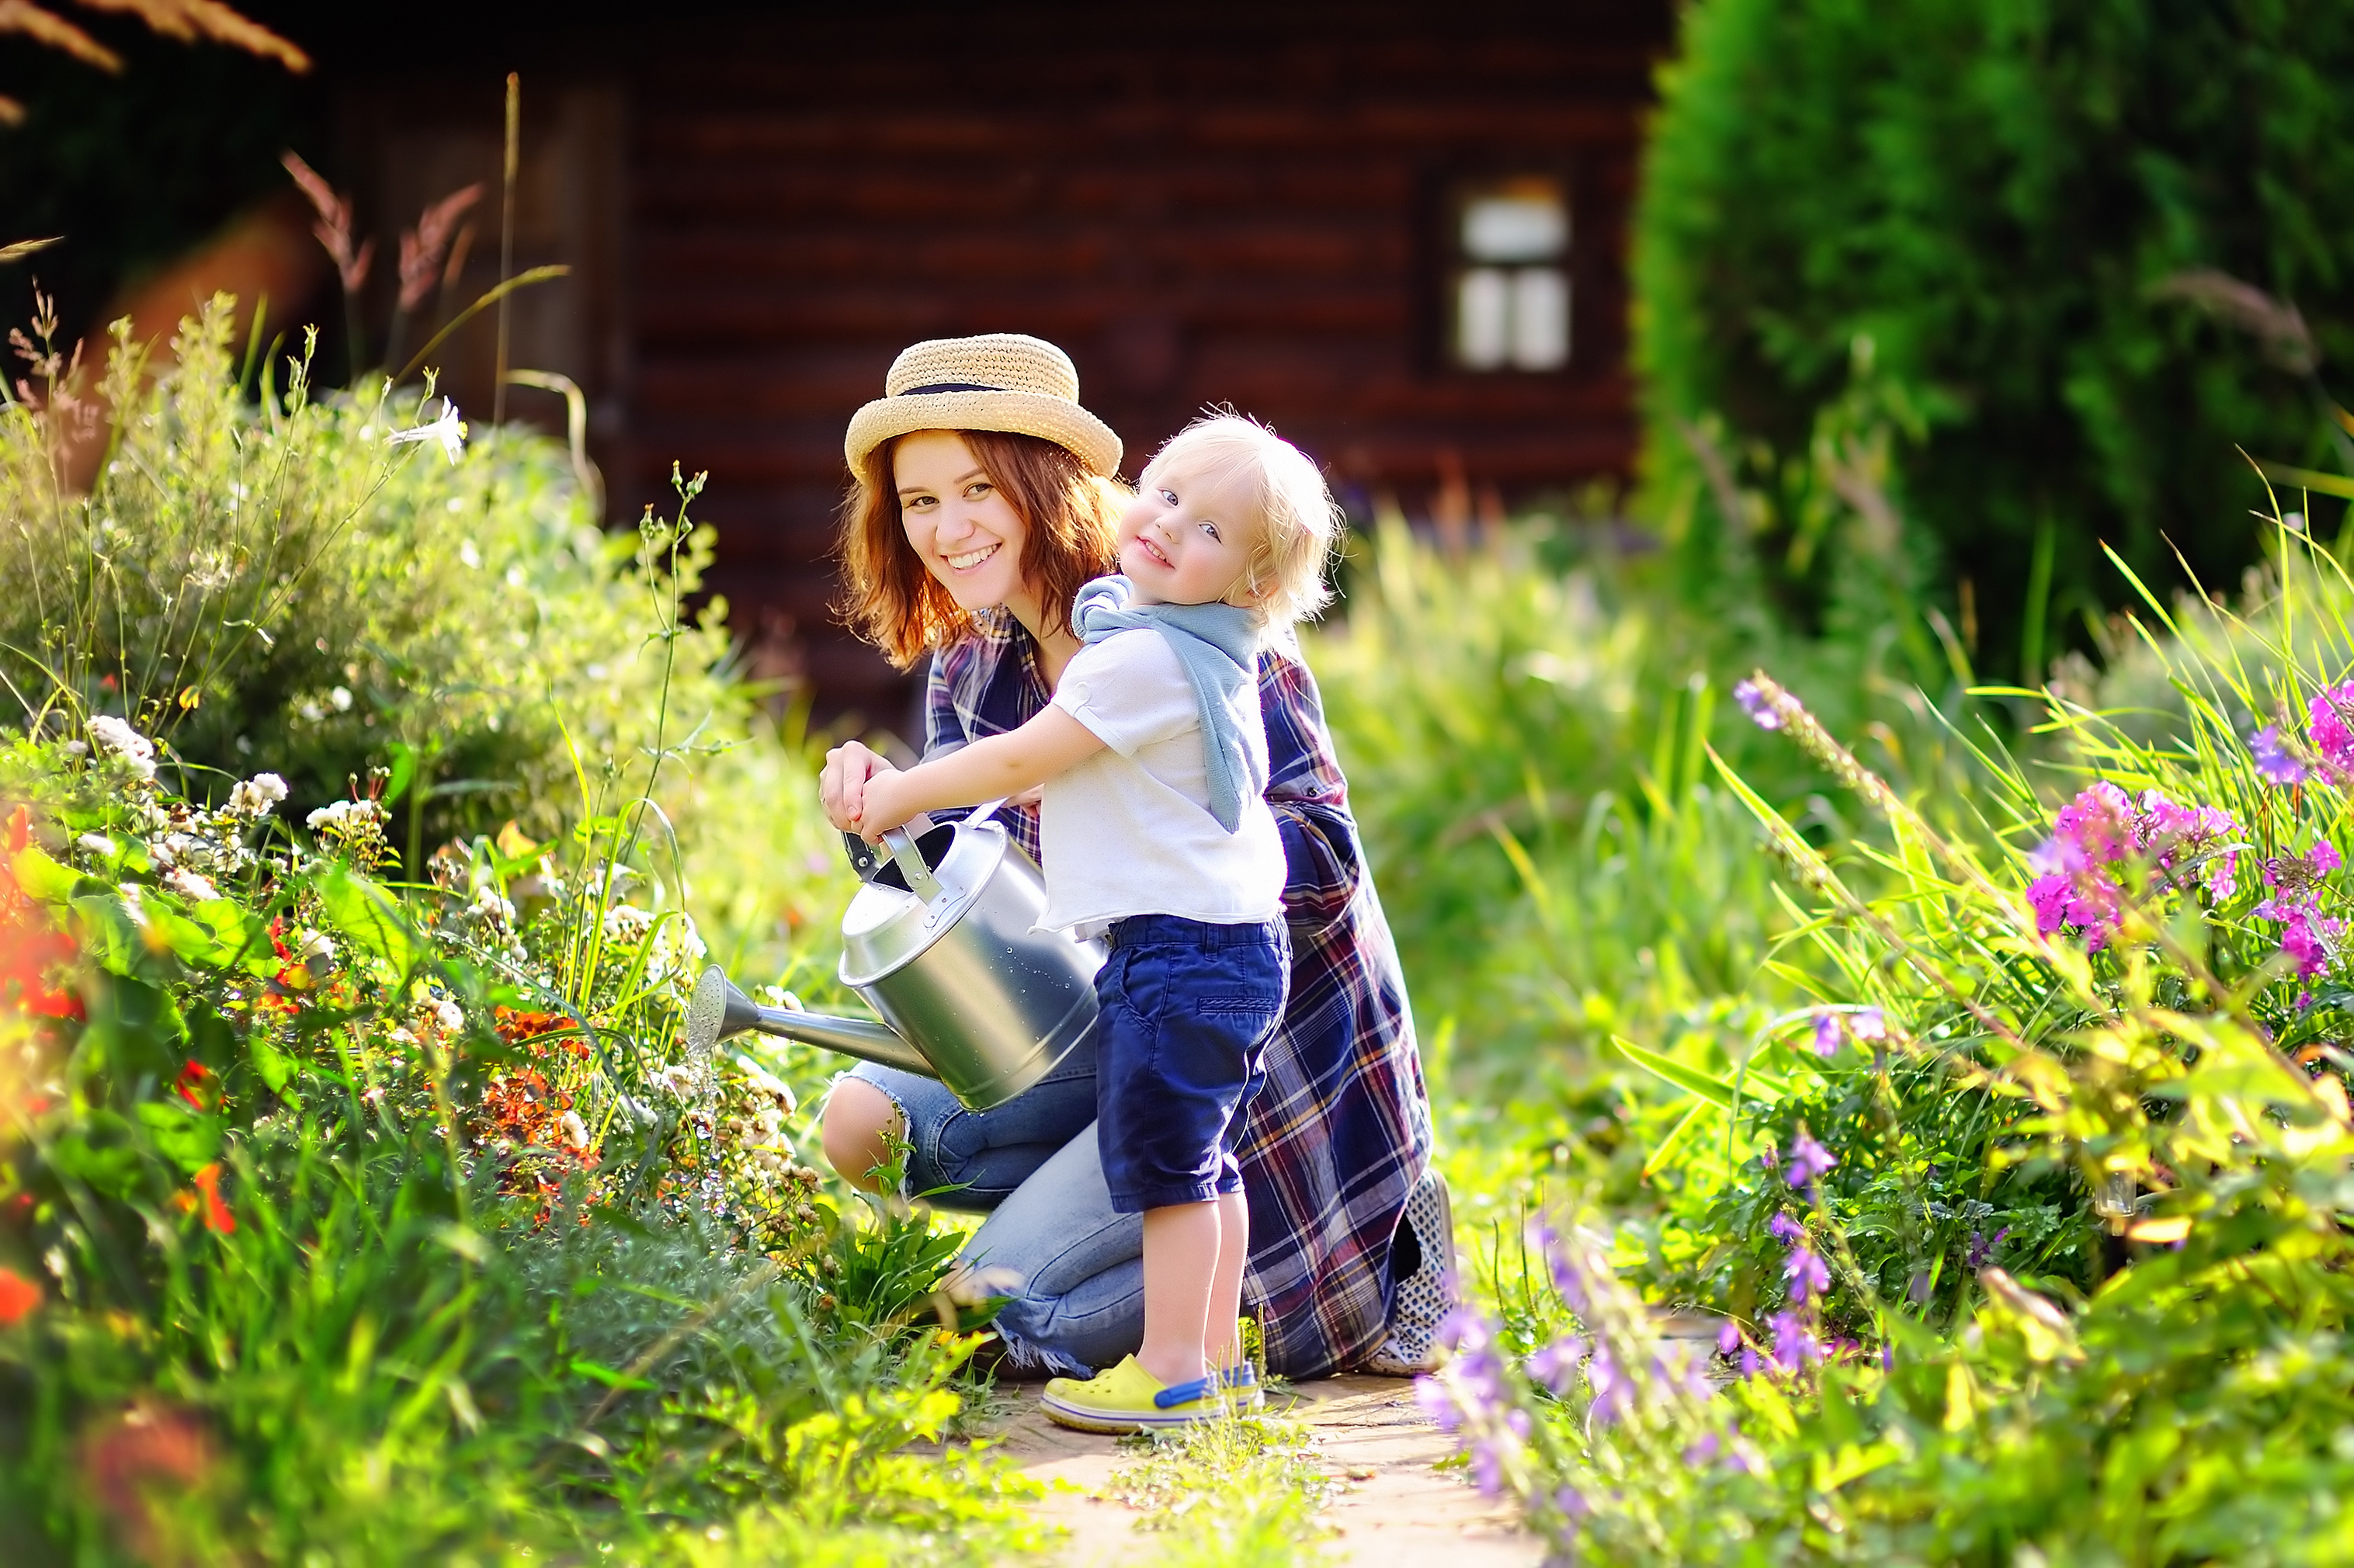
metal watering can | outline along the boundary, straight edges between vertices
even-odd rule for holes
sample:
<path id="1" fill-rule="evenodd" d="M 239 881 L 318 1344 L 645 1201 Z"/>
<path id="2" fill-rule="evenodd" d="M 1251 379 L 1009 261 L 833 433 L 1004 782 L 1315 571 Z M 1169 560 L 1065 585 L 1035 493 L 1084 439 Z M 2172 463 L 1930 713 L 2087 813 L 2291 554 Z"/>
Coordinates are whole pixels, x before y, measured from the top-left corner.
<path id="1" fill-rule="evenodd" d="M 840 978 L 880 1014 L 884 1023 L 807 1012 L 789 994 L 785 1007 L 762 1007 L 736 988 L 716 964 L 704 971 L 688 1007 L 688 1049 L 699 1056 L 726 1036 L 751 1029 L 940 1080 L 970 1108 L 982 1111 L 1010 1100 L 1043 1078 L 1086 1033 L 1098 1013 L 1093 978 L 1106 958 L 1102 944 L 1031 929 L 1046 909 L 1044 875 L 999 823 L 989 820 L 1002 800 L 980 808 L 962 821 L 934 826 L 923 818 L 882 835 L 882 853 L 855 834 L 843 835 L 863 885 L 843 915 Z"/>

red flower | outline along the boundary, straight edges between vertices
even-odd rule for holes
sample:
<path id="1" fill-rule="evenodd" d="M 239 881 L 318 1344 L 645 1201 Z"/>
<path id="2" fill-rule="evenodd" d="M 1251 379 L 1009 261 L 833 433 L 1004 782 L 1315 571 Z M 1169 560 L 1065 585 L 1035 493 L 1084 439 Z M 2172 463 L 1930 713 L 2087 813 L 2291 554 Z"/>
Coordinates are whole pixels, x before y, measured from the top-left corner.
<path id="1" fill-rule="evenodd" d="M 184 1066 L 177 1077 L 175 1090 L 191 1107 L 200 1111 L 211 1108 L 200 1094 L 206 1084 L 214 1075 L 200 1063 L 190 1059 Z"/>
<path id="2" fill-rule="evenodd" d="M 6 852 L 12 856 L 26 849 L 29 842 L 30 811 L 28 805 L 19 804 L 8 821 L 6 833 Z"/>
<path id="3" fill-rule="evenodd" d="M 0 1267 L 0 1327 L 13 1326 L 27 1317 L 40 1305 L 44 1295 L 37 1284 L 5 1267 Z"/>
<path id="4" fill-rule="evenodd" d="M 217 1188 L 221 1171 L 217 1162 L 207 1164 L 195 1174 L 194 1182 L 203 1197 L 205 1207 L 205 1223 L 207 1229 L 221 1234 L 233 1234 L 237 1228 L 234 1216 L 219 1197 Z"/>

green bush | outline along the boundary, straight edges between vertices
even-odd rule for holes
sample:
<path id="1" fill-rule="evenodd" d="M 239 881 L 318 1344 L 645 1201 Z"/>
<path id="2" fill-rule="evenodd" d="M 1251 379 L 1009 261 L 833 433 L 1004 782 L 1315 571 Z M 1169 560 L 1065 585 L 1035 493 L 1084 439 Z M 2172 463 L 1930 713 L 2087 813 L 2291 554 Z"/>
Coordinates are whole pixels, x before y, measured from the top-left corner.
<path id="1" fill-rule="evenodd" d="M 156 366 L 118 338 L 96 392 L 78 387 L 53 357 L 44 397 L 0 406 L 0 551 L 14 591 L 0 605 L 0 676 L 27 718 L 118 714 L 157 738 L 191 795 L 218 797 L 235 778 L 267 769 L 289 782 L 292 817 L 349 795 L 384 768 L 392 836 L 413 879 L 434 844 L 515 823 L 530 840 L 628 804 L 619 771 L 662 749 L 648 870 L 684 886 L 723 956 L 762 977 L 793 969 L 850 885 L 809 785 L 810 743 L 796 721 L 780 725 L 733 674 L 722 599 L 692 619 L 659 615 L 672 591 L 693 595 L 714 545 L 707 529 L 655 556 L 640 532 L 600 533 L 561 446 L 515 429 L 484 433 L 469 445 L 390 439 L 455 417 L 417 388 L 313 395 L 308 357 L 239 366 L 228 354 L 233 303 L 223 295 L 182 325 L 169 363 Z M 102 412 L 113 432 L 93 490 L 75 496 L 58 484 L 58 448 L 73 422 Z M 700 480 L 680 482 L 679 517 Z"/>
<path id="2" fill-rule="evenodd" d="M 2147 580 L 2168 580 L 2178 546 L 2208 582 L 2228 582 L 2257 554 L 2263 491 L 2232 451 L 2354 472 L 2314 397 L 2308 373 L 2354 353 L 2354 243 L 2339 217 L 2354 196 L 2354 110 L 2335 84 L 2354 61 L 2354 12 L 2318 0 L 1981 4 L 1925 0 L 1866 6 L 1838 0 L 1698 0 L 1683 11 L 1681 58 L 1667 69 L 1636 223 L 1637 358 L 1646 380 L 1647 461 L 1655 482 L 1717 514 L 1727 476 L 1755 488 L 1767 504 L 1732 525 L 1760 528 L 1780 590 L 1803 620 L 1819 600 L 1825 567 L 1811 517 L 1819 511 L 1822 417 L 1848 390 L 1860 344 L 1877 377 L 1904 391 L 1918 435 L 1893 447 L 1894 491 L 1942 556 L 1949 612 L 1974 609 L 1986 667 L 2033 676 L 2062 641 L 2083 641 L 2077 618 L 2125 591 L 2097 550 L 2114 545 Z M 2300 310 L 2311 343 L 2258 305 L 2182 286 L 2184 273 L 2227 274 Z"/>

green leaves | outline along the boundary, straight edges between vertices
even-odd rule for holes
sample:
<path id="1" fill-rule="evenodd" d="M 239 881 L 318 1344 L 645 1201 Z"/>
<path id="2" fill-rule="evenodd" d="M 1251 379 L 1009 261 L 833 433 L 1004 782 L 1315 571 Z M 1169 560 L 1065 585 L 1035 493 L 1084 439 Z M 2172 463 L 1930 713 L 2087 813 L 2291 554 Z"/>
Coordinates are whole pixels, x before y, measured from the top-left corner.
<path id="1" fill-rule="evenodd" d="M 386 889 L 339 862 L 330 863 L 320 874 L 314 886 L 329 923 L 361 950 L 379 959 L 392 977 L 405 978 L 414 970 L 419 959 L 419 948 L 410 918 Z"/>

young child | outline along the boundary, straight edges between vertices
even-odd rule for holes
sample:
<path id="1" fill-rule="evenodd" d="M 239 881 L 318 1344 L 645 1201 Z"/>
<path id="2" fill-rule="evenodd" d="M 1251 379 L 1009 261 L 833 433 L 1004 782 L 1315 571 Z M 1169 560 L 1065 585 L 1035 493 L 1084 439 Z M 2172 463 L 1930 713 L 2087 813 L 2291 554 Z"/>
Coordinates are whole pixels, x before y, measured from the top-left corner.
<path id="1" fill-rule="evenodd" d="M 1327 601 L 1321 572 L 1334 533 L 1334 504 L 1313 462 L 1260 425 L 1229 415 L 1201 418 L 1168 442 L 1147 467 L 1117 530 L 1120 575 L 1091 581 L 1076 597 L 1072 623 L 1083 640 L 1046 709 L 1024 725 L 905 771 L 874 775 L 856 803 L 860 831 L 872 838 L 921 812 L 1044 788 L 1040 835 L 1049 907 L 1041 925 L 1108 938 L 1113 950 L 1097 977 L 1097 1136 L 1113 1207 L 1143 1215 L 1144 1325 L 1141 1350 L 1090 1380 L 1054 1379 L 1043 1401 L 1051 1418 L 1087 1430 L 1120 1432 L 1186 1424 L 1221 1412 L 1221 1383 L 1242 1389 L 1253 1380 L 1233 1340 L 1248 1241 L 1248 1213 L 1233 1146 L 1286 998 L 1290 952 L 1280 901 L 1287 868 L 1279 832 L 1264 798 L 1268 764 L 1256 679 L 1258 646 Z"/>

